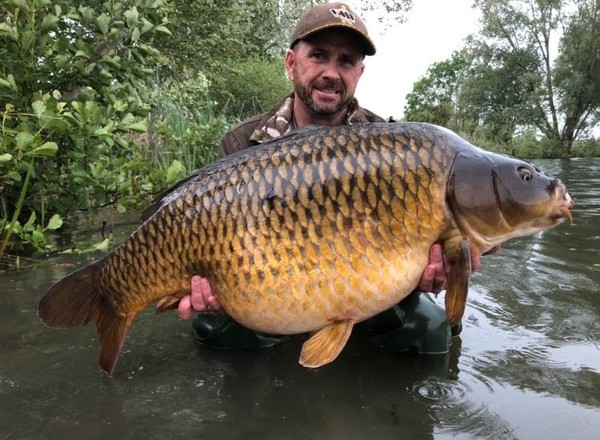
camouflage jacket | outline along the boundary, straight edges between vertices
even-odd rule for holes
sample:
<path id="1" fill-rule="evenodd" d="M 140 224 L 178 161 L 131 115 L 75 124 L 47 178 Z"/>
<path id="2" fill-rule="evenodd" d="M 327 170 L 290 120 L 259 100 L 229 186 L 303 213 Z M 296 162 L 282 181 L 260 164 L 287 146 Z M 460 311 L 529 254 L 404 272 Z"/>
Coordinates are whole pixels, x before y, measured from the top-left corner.
<path id="1" fill-rule="evenodd" d="M 224 135 L 220 145 L 219 157 L 223 157 L 251 146 L 263 143 L 270 140 L 284 135 L 290 132 L 295 128 L 293 122 L 293 103 L 294 95 L 292 94 L 283 100 L 268 112 L 252 117 L 240 123 Z M 385 120 L 368 110 L 360 107 L 357 100 L 354 98 L 349 107 L 345 124 L 348 125 L 365 124 L 377 122 L 385 122 Z"/>

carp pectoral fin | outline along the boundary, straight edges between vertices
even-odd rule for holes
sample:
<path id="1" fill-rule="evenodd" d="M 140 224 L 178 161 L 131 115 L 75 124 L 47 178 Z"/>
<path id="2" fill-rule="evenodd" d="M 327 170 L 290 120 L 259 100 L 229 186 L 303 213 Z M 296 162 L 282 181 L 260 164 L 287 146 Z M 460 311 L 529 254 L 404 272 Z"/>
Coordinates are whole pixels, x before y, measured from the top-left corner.
<path id="1" fill-rule="evenodd" d="M 190 294 L 190 290 L 183 290 L 164 297 L 159 300 L 156 306 L 156 313 L 160 313 L 177 308 L 180 301 L 183 297 Z"/>
<path id="2" fill-rule="evenodd" d="M 315 368 L 331 362 L 335 360 L 345 346 L 351 333 L 354 323 L 351 319 L 350 320 L 338 321 L 323 328 L 310 337 L 303 345 L 299 361 L 301 365 L 310 368 Z"/>
<path id="3" fill-rule="evenodd" d="M 453 260 L 454 264 L 448 280 L 445 298 L 445 306 L 447 318 L 450 326 L 457 325 L 461 320 L 465 310 L 468 292 L 469 278 L 471 274 L 471 258 L 469 241 L 462 239 L 457 243 L 458 247 L 453 252 L 454 256 Z"/>

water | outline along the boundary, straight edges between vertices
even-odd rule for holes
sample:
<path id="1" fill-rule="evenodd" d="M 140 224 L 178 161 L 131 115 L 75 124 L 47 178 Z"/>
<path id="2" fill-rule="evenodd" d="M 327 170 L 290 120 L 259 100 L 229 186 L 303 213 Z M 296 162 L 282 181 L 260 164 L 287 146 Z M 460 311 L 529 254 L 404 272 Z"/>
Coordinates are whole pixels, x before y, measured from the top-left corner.
<path id="1" fill-rule="evenodd" d="M 302 368 L 297 362 L 302 336 L 273 349 L 250 351 L 220 351 L 194 344 L 188 322 L 179 321 L 174 312 L 156 316 L 148 309 L 133 324 L 113 379 L 106 378 L 97 368 L 98 345 L 94 327 L 55 330 L 44 327 L 35 315 L 36 304 L 50 284 L 91 260 L 92 256 L 64 256 L 48 259 L 26 270 L 0 274 L 0 440 L 85 438 L 146 439 L 180 438 L 265 439 L 455 439 L 597 439 L 600 431 L 600 266 L 600 160 L 536 160 L 541 167 L 565 180 L 575 201 L 575 226 L 562 225 L 545 233 L 507 243 L 499 254 L 484 258 L 484 268 L 474 275 L 462 333 L 447 356 L 423 356 L 383 353 L 370 344 L 367 336 L 357 331 L 337 361 L 316 371 Z"/>

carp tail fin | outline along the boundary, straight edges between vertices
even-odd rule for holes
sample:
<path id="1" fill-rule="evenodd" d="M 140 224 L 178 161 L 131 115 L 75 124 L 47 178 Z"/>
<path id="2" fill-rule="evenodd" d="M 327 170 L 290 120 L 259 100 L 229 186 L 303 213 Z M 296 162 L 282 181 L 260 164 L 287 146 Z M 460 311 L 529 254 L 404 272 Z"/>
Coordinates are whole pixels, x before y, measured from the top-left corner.
<path id="1" fill-rule="evenodd" d="M 98 272 L 102 266 L 104 260 L 98 260 L 68 275 L 50 288 L 38 304 L 38 314 L 43 323 L 50 327 L 72 327 L 83 326 L 90 321 L 94 322 L 98 331 L 101 346 L 100 365 L 108 376 L 112 376 L 116 362 L 122 348 L 127 331 L 135 316 L 120 316 L 106 303 L 96 283 Z"/>
<path id="2" fill-rule="evenodd" d="M 99 362 L 101 369 L 105 372 L 108 377 L 112 377 L 117 361 L 122 350 L 127 332 L 135 316 L 129 316 L 125 318 L 117 316 L 113 313 L 107 313 L 101 315 L 96 322 L 96 325 L 98 330 L 101 347 Z"/>
<path id="3" fill-rule="evenodd" d="M 470 246 L 467 240 L 463 239 L 458 242 L 458 248 L 451 253 L 454 254 L 454 266 L 448 278 L 447 287 L 445 297 L 445 306 L 447 318 L 450 326 L 458 325 L 465 311 L 468 293 L 469 279 L 471 272 L 471 261 Z M 446 245 L 443 249 L 447 250 Z"/>
<path id="4" fill-rule="evenodd" d="M 101 260 L 92 263 L 68 275 L 53 285 L 39 302 L 38 307 L 38 315 L 45 324 L 50 327 L 74 327 L 86 325 L 92 318 L 96 309 L 102 305 L 102 298 L 96 286 L 97 271 L 102 267 Z"/>
<path id="5" fill-rule="evenodd" d="M 316 368 L 331 362 L 335 360 L 345 346 L 350 336 L 354 323 L 352 320 L 345 320 L 335 322 L 325 327 L 314 334 L 303 344 L 299 362 L 302 365 L 309 368 Z"/>

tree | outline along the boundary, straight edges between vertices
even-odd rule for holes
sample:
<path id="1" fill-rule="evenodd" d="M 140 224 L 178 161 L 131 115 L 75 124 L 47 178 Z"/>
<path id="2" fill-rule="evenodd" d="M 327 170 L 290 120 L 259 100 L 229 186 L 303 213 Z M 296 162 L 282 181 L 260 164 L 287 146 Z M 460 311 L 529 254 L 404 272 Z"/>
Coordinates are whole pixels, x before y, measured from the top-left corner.
<path id="1" fill-rule="evenodd" d="M 557 86 L 560 100 L 565 116 L 564 128 L 561 134 L 564 139 L 576 138 L 583 132 L 597 124 L 600 120 L 600 2 L 578 2 L 577 9 L 570 18 L 560 45 L 560 53 L 557 59 L 554 78 Z"/>
<path id="2" fill-rule="evenodd" d="M 598 0 L 476 0 L 475 4 L 483 11 L 483 26 L 481 38 L 475 41 L 478 66 L 492 65 L 490 69 L 479 69 L 481 83 L 505 85 L 495 97 L 503 98 L 502 112 L 514 111 L 515 118 L 509 122 L 513 125 L 533 125 L 551 141 L 561 146 L 568 155 L 574 141 L 584 128 L 597 122 L 598 106 L 597 92 L 600 82 L 600 61 L 598 55 L 600 21 L 598 17 Z M 512 78 L 520 84 L 516 87 L 511 87 L 506 78 Z M 557 46 L 560 51 L 557 58 L 553 58 L 553 51 Z M 577 12 L 569 13 L 574 8 Z"/>
<path id="3" fill-rule="evenodd" d="M 428 68 L 427 73 L 414 84 L 412 92 L 407 95 L 404 111 L 404 119 L 408 121 L 414 121 L 427 122 L 444 126 L 456 130 L 460 130 L 461 118 L 459 117 L 460 111 L 458 107 L 458 96 L 460 79 L 466 70 L 468 63 L 464 53 L 454 52 L 450 59 L 434 63 Z"/>
<path id="4" fill-rule="evenodd" d="M 461 115 L 462 127 L 469 126 L 471 135 L 476 129 L 482 135 L 499 143 L 509 144 L 518 126 L 531 124 L 532 116 L 537 114 L 534 93 L 541 81 L 538 68 L 539 60 L 528 50 L 504 51 L 480 45 L 477 49 L 470 52 L 471 62 L 463 76 L 459 97 L 463 111 Z"/>

